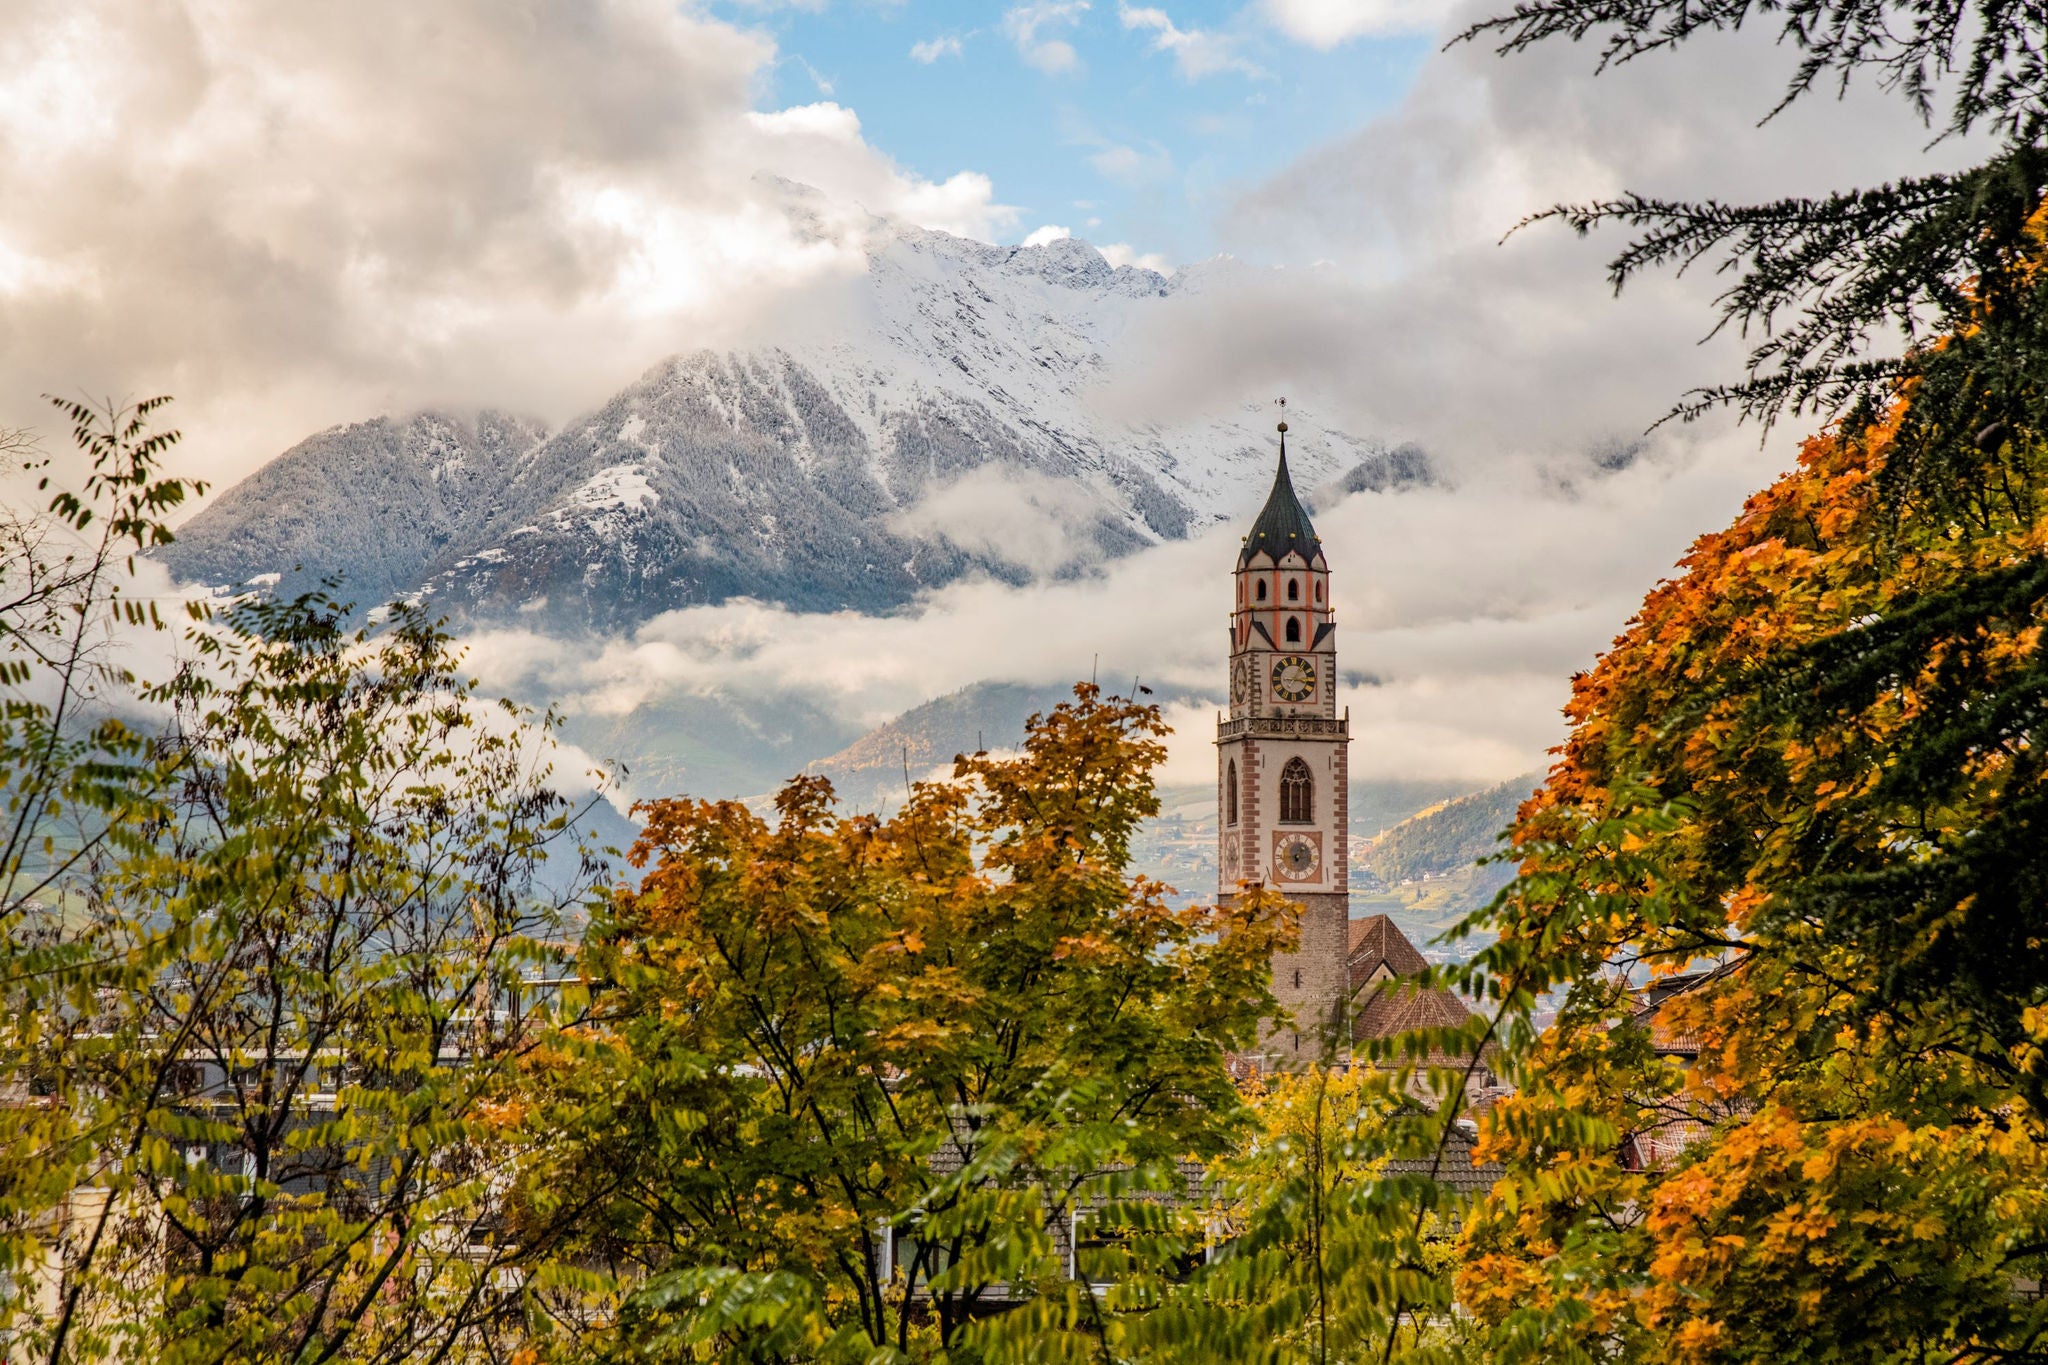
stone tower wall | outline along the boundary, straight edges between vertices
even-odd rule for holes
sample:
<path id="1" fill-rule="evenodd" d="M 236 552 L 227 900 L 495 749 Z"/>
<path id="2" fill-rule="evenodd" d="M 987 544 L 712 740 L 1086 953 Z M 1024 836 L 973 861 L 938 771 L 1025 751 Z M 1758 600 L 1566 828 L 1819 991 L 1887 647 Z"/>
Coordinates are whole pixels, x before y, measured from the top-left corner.
<path id="1" fill-rule="evenodd" d="M 1298 946 L 1273 958 L 1273 991 L 1283 1013 L 1262 1030 L 1259 1059 L 1270 1066 L 1291 1067 L 1338 1055 L 1348 1041 L 1348 718 L 1337 711 L 1336 624 L 1330 598 L 1328 565 L 1286 471 L 1284 444 L 1272 494 L 1248 535 L 1234 574 L 1230 640 L 1231 707 L 1218 729 L 1218 895 L 1226 900 L 1256 884 L 1303 906 Z M 1311 781 L 1308 811 L 1298 810 L 1284 794 L 1283 772 L 1298 759 Z M 1231 772 L 1235 771 L 1238 820 L 1230 821 Z"/>
<path id="2" fill-rule="evenodd" d="M 1343 1025 L 1348 994 L 1349 902 L 1347 894 L 1305 893 L 1288 897 L 1302 904 L 1299 947 L 1294 953 L 1275 953 L 1273 961 L 1273 991 L 1288 1018 L 1270 1023 L 1262 1049 L 1283 1067 L 1301 1066 L 1334 1054 L 1345 1042 Z"/>

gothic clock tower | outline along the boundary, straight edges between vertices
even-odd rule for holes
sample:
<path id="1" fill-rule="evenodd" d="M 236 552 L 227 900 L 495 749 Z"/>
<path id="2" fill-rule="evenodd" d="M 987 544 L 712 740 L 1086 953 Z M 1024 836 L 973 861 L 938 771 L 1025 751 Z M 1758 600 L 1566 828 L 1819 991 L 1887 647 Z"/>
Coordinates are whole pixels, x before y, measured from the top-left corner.
<path id="1" fill-rule="evenodd" d="M 1219 724 L 1219 895 L 1227 899 L 1248 885 L 1264 885 L 1303 905 L 1299 950 L 1273 958 L 1273 992 L 1292 1018 L 1272 1031 L 1264 1046 L 1283 1063 L 1313 1062 L 1341 1040 L 1348 987 L 1348 719 L 1336 711 L 1335 626 L 1330 607 L 1327 560 L 1288 474 L 1282 421 L 1278 470 L 1271 494 L 1244 541 L 1234 574 L 1234 606 L 1230 620 L 1230 712 Z"/>

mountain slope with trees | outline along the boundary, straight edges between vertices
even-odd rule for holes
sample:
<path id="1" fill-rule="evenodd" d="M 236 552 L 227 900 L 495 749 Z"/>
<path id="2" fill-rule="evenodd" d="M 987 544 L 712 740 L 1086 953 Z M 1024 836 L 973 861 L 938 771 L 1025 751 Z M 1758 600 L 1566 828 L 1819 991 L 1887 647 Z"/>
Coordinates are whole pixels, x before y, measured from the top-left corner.
<path id="1" fill-rule="evenodd" d="M 1539 779 L 1533 775 L 1432 805 L 1380 834 L 1361 852 L 1360 862 L 1379 879 L 1390 884 L 1469 871 L 1480 860 L 1503 851 L 1499 838 L 1523 800 L 1535 789 Z"/>

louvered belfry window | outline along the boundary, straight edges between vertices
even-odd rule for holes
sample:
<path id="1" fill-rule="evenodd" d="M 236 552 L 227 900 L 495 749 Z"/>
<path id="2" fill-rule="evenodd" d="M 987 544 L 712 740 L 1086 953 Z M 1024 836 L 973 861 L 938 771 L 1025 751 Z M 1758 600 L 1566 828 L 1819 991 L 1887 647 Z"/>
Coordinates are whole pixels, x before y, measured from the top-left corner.
<path id="1" fill-rule="evenodd" d="M 1281 823 L 1298 824 L 1312 823 L 1314 819 L 1313 802 L 1313 781 L 1309 766 L 1299 757 L 1289 760 L 1283 768 L 1279 788 Z"/>

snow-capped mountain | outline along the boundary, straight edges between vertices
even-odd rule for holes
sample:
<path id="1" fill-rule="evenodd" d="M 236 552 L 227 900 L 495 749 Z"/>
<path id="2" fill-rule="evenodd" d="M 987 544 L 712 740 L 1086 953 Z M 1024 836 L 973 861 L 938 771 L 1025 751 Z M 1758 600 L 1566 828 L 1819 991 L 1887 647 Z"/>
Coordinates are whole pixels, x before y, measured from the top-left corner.
<path id="1" fill-rule="evenodd" d="M 163 557 L 181 578 L 231 586 L 276 573 L 284 590 L 337 573 L 359 603 L 425 594 L 440 610 L 602 629 L 626 627 L 666 610 L 745 594 L 810 609 L 885 610 L 967 572 L 1017 579 L 1068 572 L 1245 511 L 1271 477 L 1272 413 L 1256 405 L 1222 420 L 1168 427 L 1123 425 L 1097 413 L 1090 392 L 1125 352 L 1133 325 L 1167 318 L 1226 261 L 1171 276 L 1109 263 L 1084 241 L 1004 248 L 914 228 L 878 228 L 850 307 L 752 350 L 678 354 L 561 431 L 506 415 L 385 417 L 316 434 L 225 494 L 186 526 Z M 1392 451 L 1301 417 L 1292 420 L 1291 457 L 1302 485 L 1378 486 L 1428 479 L 1418 451 Z"/>

